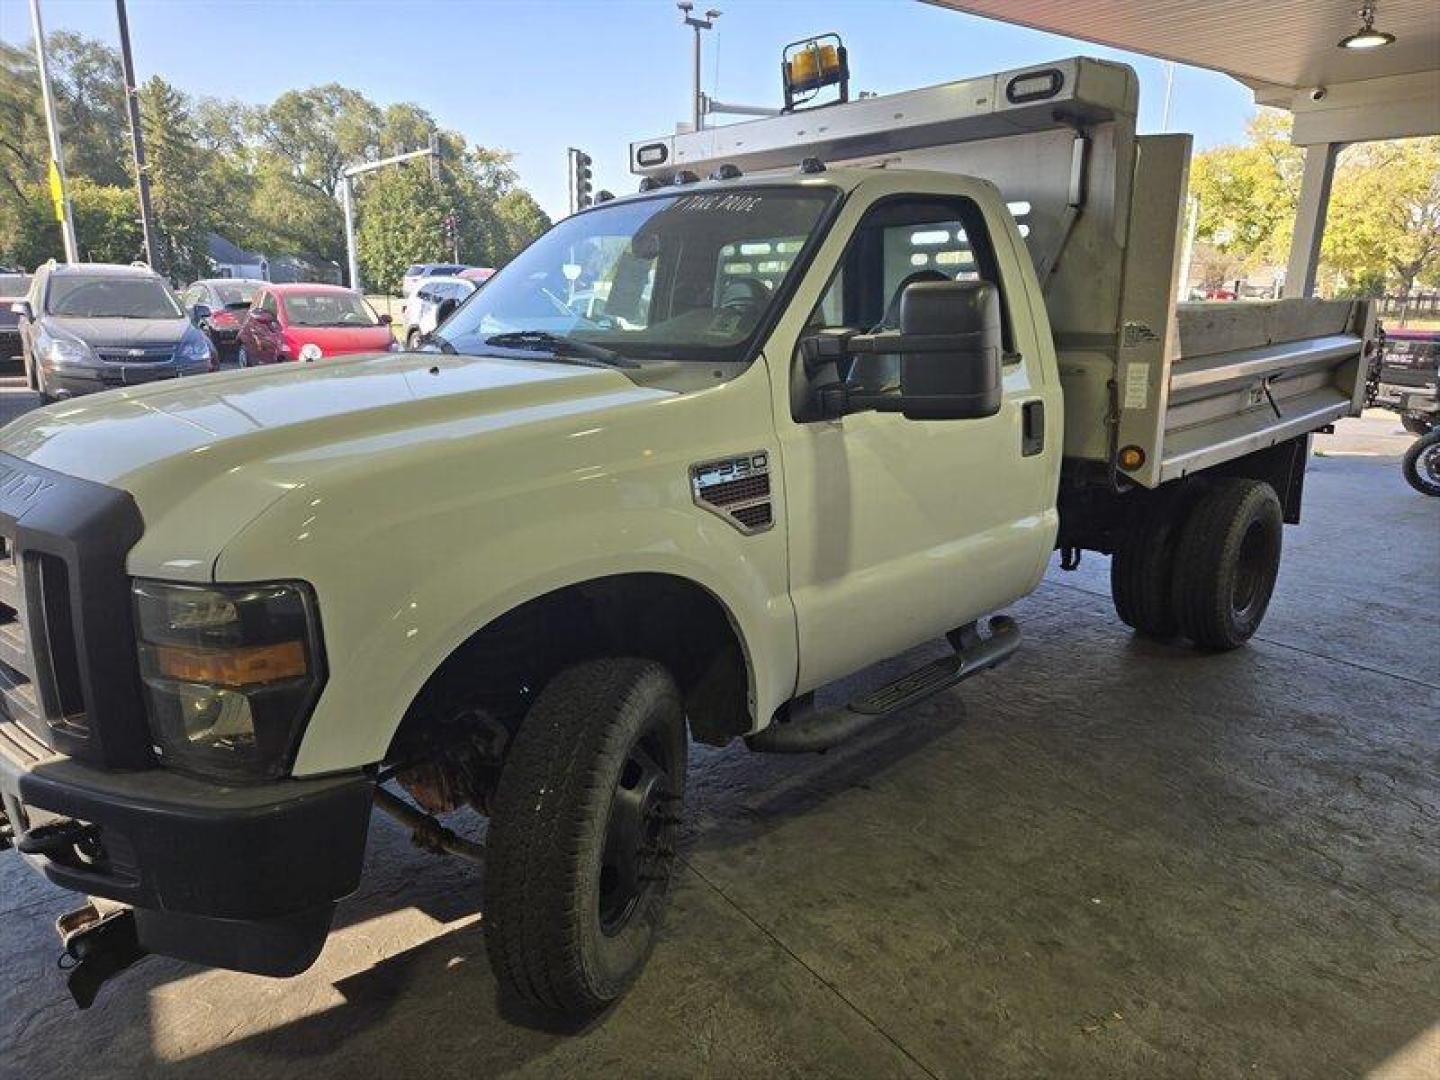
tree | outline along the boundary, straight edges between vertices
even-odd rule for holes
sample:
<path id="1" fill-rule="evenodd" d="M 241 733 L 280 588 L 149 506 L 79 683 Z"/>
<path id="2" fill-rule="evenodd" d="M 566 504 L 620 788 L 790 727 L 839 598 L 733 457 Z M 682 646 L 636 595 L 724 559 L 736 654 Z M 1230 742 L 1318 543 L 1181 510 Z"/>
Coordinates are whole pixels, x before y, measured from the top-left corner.
<path id="1" fill-rule="evenodd" d="M 1336 169 L 1322 250 L 1322 280 L 1339 280 L 1346 294 L 1371 295 L 1390 289 L 1405 292 L 1440 276 L 1440 138 L 1359 144 L 1345 150 Z M 1250 122 L 1247 145 L 1216 148 L 1196 155 L 1191 168 L 1191 193 L 1201 201 L 1197 238 L 1249 270 L 1263 264 L 1283 265 L 1287 258 L 1303 169 L 1304 150 L 1289 143 L 1289 119 L 1280 113 L 1264 109 Z"/>
<path id="2" fill-rule="evenodd" d="M 496 249 L 492 249 L 491 265 L 499 266 L 510 260 L 539 235 L 551 226 L 551 221 L 528 191 L 514 187 L 499 199 L 496 206 L 496 215 L 500 228 Z"/>
<path id="3" fill-rule="evenodd" d="M 401 277 L 410 263 L 420 261 L 441 261 L 449 258 L 443 234 L 445 192 L 421 164 L 379 171 L 366 179 L 357 242 L 357 251 L 363 279 L 373 288 L 398 291 Z"/>
<path id="4" fill-rule="evenodd" d="M 215 215 L 204 184 L 205 156 L 196 138 L 189 105 L 183 94 L 156 75 L 139 88 L 139 100 L 154 213 L 160 248 L 156 261 L 175 280 L 186 281 L 208 274 L 208 237 Z"/>
<path id="5" fill-rule="evenodd" d="M 1440 272 L 1440 137 L 1357 145 L 1343 154 L 1333 186 L 1330 219 L 1321 249 L 1325 266 L 1341 273 L 1352 290 L 1364 283 L 1364 295 L 1375 295 L 1390 287 L 1407 296 L 1426 275 Z"/>
<path id="6" fill-rule="evenodd" d="M 344 260 L 343 216 L 336 197 L 343 167 L 423 147 L 437 135 L 444 153 L 436 178 L 424 162 L 367 176 L 357 184 L 363 266 L 374 282 L 395 285 L 402 267 L 418 259 L 450 257 L 439 221 L 453 211 L 459 223 L 458 252 L 465 261 L 499 265 L 549 223 L 517 181 L 507 152 L 470 145 L 459 133 L 441 131 L 427 111 L 410 102 L 380 106 L 356 91 L 335 83 L 285 92 L 267 107 L 209 98 L 193 100 L 162 79 L 152 77 L 139 92 L 154 207 L 168 271 L 179 280 L 208 273 L 208 233 L 213 230 L 250 250 Z M 117 52 L 105 44 L 63 31 L 49 36 L 52 72 L 82 255 L 128 261 L 141 254 L 124 96 Z M 49 152 L 33 52 L 0 42 L 0 262 L 30 266 L 62 252 L 46 188 Z"/>
<path id="7" fill-rule="evenodd" d="M 1196 155 L 1191 165 L 1190 192 L 1200 200 L 1197 238 L 1248 267 L 1266 263 L 1284 262 L 1292 232 L 1304 159 L 1302 150 L 1289 142 L 1290 118 L 1275 110 L 1261 109 L 1248 125 L 1246 145 L 1219 147 Z"/>

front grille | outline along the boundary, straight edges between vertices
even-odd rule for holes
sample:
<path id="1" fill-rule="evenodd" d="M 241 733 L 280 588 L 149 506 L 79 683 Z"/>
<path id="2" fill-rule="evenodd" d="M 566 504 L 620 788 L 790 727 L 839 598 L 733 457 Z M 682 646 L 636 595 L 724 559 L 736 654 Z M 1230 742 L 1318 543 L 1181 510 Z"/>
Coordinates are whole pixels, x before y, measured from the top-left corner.
<path id="1" fill-rule="evenodd" d="M 175 354 L 173 345 L 132 348 L 118 348 L 112 349 L 98 348 L 94 351 L 102 362 L 115 363 L 169 363 Z"/>
<path id="2" fill-rule="evenodd" d="M 68 572 L 62 559 L 46 553 L 34 553 L 18 559 L 11 538 L 0 537 L 0 707 L 8 719 L 51 747 L 53 732 L 63 732 L 71 738 L 84 739 L 88 734 L 70 604 Z"/>
<path id="3" fill-rule="evenodd" d="M 143 532 L 143 521 L 132 497 L 124 491 L 48 469 L 0 451 L 0 719 L 58 753 L 78 757 L 105 768 L 143 768 L 154 764 L 136 657 L 126 556 Z"/>

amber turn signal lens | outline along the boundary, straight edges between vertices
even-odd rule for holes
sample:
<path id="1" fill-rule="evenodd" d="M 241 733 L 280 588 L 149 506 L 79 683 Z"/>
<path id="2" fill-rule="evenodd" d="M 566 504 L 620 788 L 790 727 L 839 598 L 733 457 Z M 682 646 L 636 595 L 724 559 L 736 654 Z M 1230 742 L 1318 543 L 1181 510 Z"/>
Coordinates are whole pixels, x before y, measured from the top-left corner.
<path id="1" fill-rule="evenodd" d="M 1118 454 L 1118 462 L 1121 468 L 1130 471 L 1140 468 L 1145 462 L 1146 458 L 1144 450 L 1140 446 L 1130 445 L 1121 449 Z"/>
<path id="2" fill-rule="evenodd" d="M 161 645 L 153 646 L 156 670 L 165 678 L 220 687 L 244 687 L 280 681 L 307 675 L 308 668 L 304 643 L 299 640 L 275 644 L 225 649 L 195 649 Z"/>

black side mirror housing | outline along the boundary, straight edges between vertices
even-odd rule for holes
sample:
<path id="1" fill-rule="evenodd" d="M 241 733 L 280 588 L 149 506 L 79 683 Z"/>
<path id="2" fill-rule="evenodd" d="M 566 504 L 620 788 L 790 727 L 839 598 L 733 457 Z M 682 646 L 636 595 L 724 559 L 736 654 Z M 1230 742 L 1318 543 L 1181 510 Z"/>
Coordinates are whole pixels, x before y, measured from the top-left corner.
<path id="1" fill-rule="evenodd" d="M 202 303 L 197 303 L 191 307 L 191 315 L 192 321 L 198 323 L 205 319 L 210 317 L 213 313 L 211 308 L 207 305 Z"/>
<path id="2" fill-rule="evenodd" d="M 450 297 L 440 301 L 437 307 L 436 320 L 437 327 L 445 322 L 460 305 L 460 300 Z"/>
<path id="3" fill-rule="evenodd" d="M 848 329 L 823 330 L 799 342 L 807 373 L 814 377 L 830 372 L 816 387 L 818 414 L 831 419 L 866 410 L 902 413 L 909 420 L 977 419 L 997 415 L 1003 402 L 1003 329 L 997 288 L 986 281 L 912 282 L 901 295 L 900 330 L 860 334 Z M 837 378 L 838 363 L 848 357 L 898 354 L 901 360 L 900 392 L 869 392 Z"/>
<path id="4" fill-rule="evenodd" d="M 998 291 L 990 282 L 976 281 L 913 282 L 902 293 L 900 316 L 901 360 L 901 411 L 906 418 L 918 420 L 970 419 L 994 416 L 1002 405 L 1003 334 Z M 922 346 L 923 351 L 907 351 L 905 345 Z"/>

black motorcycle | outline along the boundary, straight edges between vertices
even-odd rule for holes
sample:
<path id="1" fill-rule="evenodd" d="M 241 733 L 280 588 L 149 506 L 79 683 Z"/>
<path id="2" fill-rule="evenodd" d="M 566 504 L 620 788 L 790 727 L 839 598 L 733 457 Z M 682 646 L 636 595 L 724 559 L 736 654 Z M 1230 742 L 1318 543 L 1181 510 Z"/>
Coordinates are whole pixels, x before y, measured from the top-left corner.
<path id="1" fill-rule="evenodd" d="M 1403 460 L 1403 472 L 1408 483 L 1419 492 L 1429 496 L 1440 497 L 1440 428 L 1436 428 L 1417 440 L 1406 453 Z"/>

